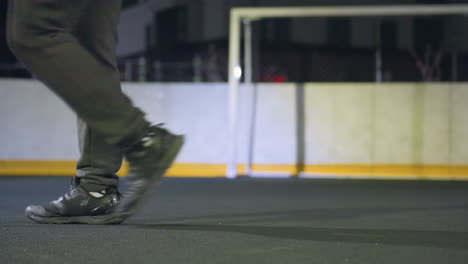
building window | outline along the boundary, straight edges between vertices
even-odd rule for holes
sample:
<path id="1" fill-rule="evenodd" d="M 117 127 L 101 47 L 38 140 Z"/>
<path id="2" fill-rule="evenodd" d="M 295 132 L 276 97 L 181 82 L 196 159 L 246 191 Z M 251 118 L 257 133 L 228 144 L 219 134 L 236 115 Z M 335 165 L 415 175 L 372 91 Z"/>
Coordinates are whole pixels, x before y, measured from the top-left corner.
<path id="1" fill-rule="evenodd" d="M 380 25 L 380 41 L 382 49 L 387 50 L 396 50 L 398 46 L 398 30 L 397 25 L 395 22 L 391 21 L 382 21 Z"/>
<path id="2" fill-rule="evenodd" d="M 157 13 L 156 16 L 156 22 L 158 45 L 165 47 L 169 47 L 173 45 L 183 43 L 187 41 L 188 31 L 187 9 L 184 7 L 173 7 Z"/>
<path id="3" fill-rule="evenodd" d="M 261 20 L 260 24 L 262 40 L 269 42 L 284 42 L 290 40 L 290 31 L 291 23 L 289 18 L 276 18 L 274 19 L 267 19 Z"/>
<path id="4" fill-rule="evenodd" d="M 416 3 L 421 4 L 444 4 L 450 2 L 447 0 L 416 0 Z"/>
<path id="5" fill-rule="evenodd" d="M 123 9 L 136 5 L 138 2 L 138 0 L 123 0 L 122 3 L 122 7 Z"/>
<path id="6" fill-rule="evenodd" d="M 443 21 L 438 19 L 428 18 L 420 18 L 416 19 L 415 18 L 413 32 L 414 30 L 414 46 L 418 49 L 425 48 L 429 46 L 436 49 L 440 48 L 443 38 Z"/>
<path id="7" fill-rule="evenodd" d="M 327 22 L 328 44 L 333 47 L 344 48 L 350 47 L 351 32 L 351 28 L 350 19 L 344 18 L 331 18 L 327 20 Z"/>

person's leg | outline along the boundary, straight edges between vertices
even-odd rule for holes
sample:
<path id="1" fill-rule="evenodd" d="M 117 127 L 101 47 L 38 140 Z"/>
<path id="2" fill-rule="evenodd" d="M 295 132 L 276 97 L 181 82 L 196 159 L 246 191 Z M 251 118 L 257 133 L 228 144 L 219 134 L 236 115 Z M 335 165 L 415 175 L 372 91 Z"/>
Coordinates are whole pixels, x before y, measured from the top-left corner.
<path id="1" fill-rule="evenodd" d="M 111 215 L 120 199 L 120 195 L 115 187 L 117 180 L 115 174 L 122 161 L 122 148 L 105 142 L 123 143 L 130 145 L 146 133 L 148 124 L 143 118 L 142 112 L 132 106 L 128 98 L 121 93 L 119 82 L 119 74 L 115 66 L 102 61 L 97 54 L 99 48 L 93 48 L 91 44 L 99 45 L 88 41 L 86 49 L 76 35 L 79 23 L 92 0 L 43 0 L 39 1 L 21 0 L 9 0 L 7 28 L 7 37 L 10 48 L 25 65 L 44 83 L 66 101 L 79 116 L 87 117 L 86 121 L 93 125 L 92 131 L 84 122 L 79 124 L 81 140 L 80 147 L 82 155 L 78 163 L 78 176 L 84 176 L 82 183 L 79 177 L 73 179 L 70 191 L 56 200 L 40 205 L 34 205 L 26 207 L 26 217 L 42 223 L 106 223 L 109 215 Z M 114 17 L 118 17 L 120 9 L 112 8 L 118 1 L 95 0 L 104 3 L 109 3 L 109 9 L 114 11 Z M 128 109 L 128 114 L 122 113 L 120 109 Z M 114 38 L 113 32 L 108 32 L 108 37 Z M 108 43 L 116 42 L 112 38 Z M 101 131 L 103 135 L 93 131 Z M 101 51 L 101 56 L 106 53 Z M 122 128 L 128 125 L 128 129 Z"/>
<path id="2" fill-rule="evenodd" d="M 80 157 L 77 163 L 77 173 L 76 175 L 79 179 L 79 184 L 88 191 L 100 191 L 109 187 L 117 187 L 120 179 L 115 175 L 121 167 L 123 156 L 122 150 L 116 146 L 108 144 L 104 141 L 103 137 L 96 133 L 88 126 L 82 120 L 78 119 L 78 136 L 80 152 Z"/>
<path id="3" fill-rule="evenodd" d="M 116 146 L 106 143 L 103 136 L 99 134 L 89 127 L 85 122 L 78 118 L 78 131 L 80 151 L 81 156 L 77 163 L 77 176 L 80 180 L 80 184 L 86 189 L 92 191 L 97 191 L 105 189 L 109 186 L 117 187 L 118 183 L 118 178 L 115 173 L 121 168 L 123 156 L 122 150 Z M 114 70 L 116 74 L 115 78 L 119 78 L 116 57 L 116 51 L 118 35 L 117 30 L 121 5 L 121 1 L 117 0 L 109 1 L 97 0 L 83 12 L 82 18 L 76 27 L 75 35 L 81 45 L 91 53 L 103 66 L 108 67 Z"/>
<path id="4" fill-rule="evenodd" d="M 110 67 L 96 54 L 90 51 L 80 37 L 79 29 L 89 8 L 98 2 L 102 4 L 113 4 L 108 0 L 43 0 L 39 1 L 23 0 L 9 0 L 8 41 L 13 51 L 22 62 L 42 81 L 66 102 L 89 127 L 109 144 L 120 148 L 129 162 L 131 176 L 128 182 L 128 189 L 123 199 L 118 202 L 120 196 L 114 187 L 100 192 L 88 192 L 75 183 L 69 193 L 56 200 L 41 206 L 28 206 L 25 213 L 28 218 L 43 223 L 90 223 L 97 224 L 120 223 L 135 213 L 151 187 L 160 180 L 164 173 L 174 160 L 183 145 L 184 137 L 175 135 L 160 126 L 150 126 L 139 109 L 133 106 L 129 99 L 120 90 L 118 72 L 114 67 Z"/>
<path id="5" fill-rule="evenodd" d="M 118 72 L 115 68 L 108 65 L 87 49 L 82 46 L 75 34 L 83 17 L 96 2 L 111 5 L 116 1 L 102 0 L 43 0 L 39 1 L 23 0 L 9 0 L 8 38 L 9 46 L 18 58 L 42 81 L 59 96 L 95 131 L 104 137 L 107 143 L 124 148 L 131 146 L 144 136 L 149 123 L 145 121 L 143 112 L 132 105 L 130 101 L 120 90 L 120 80 Z"/>

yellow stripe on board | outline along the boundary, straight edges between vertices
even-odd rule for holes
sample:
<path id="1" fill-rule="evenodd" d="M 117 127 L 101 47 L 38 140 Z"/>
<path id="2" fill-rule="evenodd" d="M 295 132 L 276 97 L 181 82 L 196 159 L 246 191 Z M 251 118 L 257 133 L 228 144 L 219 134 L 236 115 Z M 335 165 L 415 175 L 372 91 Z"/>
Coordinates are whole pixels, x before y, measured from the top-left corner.
<path id="1" fill-rule="evenodd" d="M 76 172 L 75 167 L 76 165 L 76 161 L 60 160 L 0 160 L 0 175 L 5 175 L 20 176 L 24 175 L 28 176 L 30 175 L 34 175 L 43 176 L 41 175 L 53 176 L 74 175 Z"/>
<path id="2" fill-rule="evenodd" d="M 347 176 L 354 178 L 372 177 L 385 179 L 388 178 L 428 179 L 433 178 L 468 179 L 468 164 L 462 164 L 453 165 L 445 164 L 426 164 L 422 165 L 410 164 L 307 164 L 303 166 L 305 174 L 328 175 L 338 175 Z M 76 162 L 67 160 L 0 160 L 0 175 L 23 176 L 52 176 L 75 175 L 75 170 Z M 167 176 L 172 177 L 225 177 L 226 168 L 226 164 L 220 163 L 176 163 L 167 171 Z M 253 172 L 266 173 L 284 173 L 293 175 L 297 173 L 298 164 L 253 164 Z M 128 166 L 125 162 L 117 175 L 124 176 L 128 173 Z M 246 168 L 245 164 L 239 164 L 237 167 L 239 174 L 245 174 Z"/>
<path id="3" fill-rule="evenodd" d="M 304 172 L 314 174 L 331 174 L 357 176 L 364 176 L 369 175 L 374 176 L 378 176 L 378 178 L 430 178 L 453 178 L 468 179 L 468 165 L 431 164 L 417 165 L 419 164 L 317 164 L 315 165 L 307 164 Z"/>
<path id="4" fill-rule="evenodd" d="M 15 176 L 56 176 L 75 175 L 76 171 L 76 161 L 62 160 L 0 160 L 0 175 Z M 222 164 L 181 163 L 178 163 L 173 165 L 167 172 L 167 176 L 178 177 L 225 177 L 226 165 Z M 117 174 L 120 176 L 124 176 L 128 174 L 128 165 L 125 161 Z"/>

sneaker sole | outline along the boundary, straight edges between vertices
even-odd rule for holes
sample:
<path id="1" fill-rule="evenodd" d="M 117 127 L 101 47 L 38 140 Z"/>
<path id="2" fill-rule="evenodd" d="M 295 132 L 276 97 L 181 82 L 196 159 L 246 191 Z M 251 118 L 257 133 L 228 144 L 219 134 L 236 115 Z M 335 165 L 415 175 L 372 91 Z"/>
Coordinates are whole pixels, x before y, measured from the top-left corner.
<path id="1" fill-rule="evenodd" d="M 85 216 L 63 217 L 43 217 L 37 216 L 27 211 L 25 214 L 27 218 L 41 224 L 92 224 L 96 225 L 109 224 L 115 224 L 115 219 L 114 221 L 115 216 L 111 214 L 107 215 L 93 216 Z"/>
<path id="2" fill-rule="evenodd" d="M 166 151 L 163 157 L 161 158 L 156 166 L 156 170 L 152 174 L 147 185 L 140 190 L 138 197 L 133 197 L 134 201 L 132 203 L 133 205 L 122 212 L 114 214 L 112 218 L 108 223 L 114 224 L 118 224 L 124 221 L 130 217 L 142 206 L 143 202 L 148 196 L 149 190 L 162 178 L 164 174 L 167 170 L 172 164 L 180 151 L 184 143 L 184 135 L 175 135 L 169 147 Z M 125 195 L 120 202 L 125 203 Z M 119 208 L 118 206 L 117 210 L 118 212 Z"/>

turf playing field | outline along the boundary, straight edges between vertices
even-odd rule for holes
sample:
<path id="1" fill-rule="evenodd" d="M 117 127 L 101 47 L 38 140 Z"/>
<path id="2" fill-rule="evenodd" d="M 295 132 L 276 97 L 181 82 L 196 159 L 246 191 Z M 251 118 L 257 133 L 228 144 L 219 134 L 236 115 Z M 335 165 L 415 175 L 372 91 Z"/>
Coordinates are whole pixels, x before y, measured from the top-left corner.
<path id="1" fill-rule="evenodd" d="M 181 179 L 167 178 L 137 215 L 120 226 L 50 225 L 35 224 L 23 216 L 24 208 L 27 204 L 55 199 L 68 189 L 69 177 L 0 177 L 0 263 L 224 263 L 387 263 L 468 263 L 468 182 L 389 181 L 287 179 Z"/>

